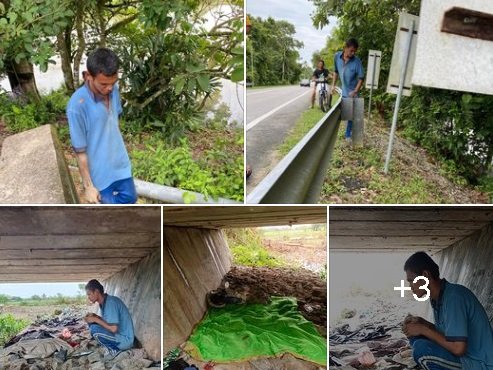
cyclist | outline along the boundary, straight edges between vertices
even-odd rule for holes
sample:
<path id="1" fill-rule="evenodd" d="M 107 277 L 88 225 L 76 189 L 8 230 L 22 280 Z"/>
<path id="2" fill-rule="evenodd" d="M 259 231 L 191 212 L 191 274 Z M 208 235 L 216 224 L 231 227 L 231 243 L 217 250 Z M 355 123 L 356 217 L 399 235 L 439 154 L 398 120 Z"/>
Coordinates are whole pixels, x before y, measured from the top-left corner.
<path id="1" fill-rule="evenodd" d="M 311 108 L 314 108 L 316 94 L 320 89 L 319 79 L 322 75 L 324 76 L 324 80 L 327 84 L 329 75 L 329 70 L 325 68 L 325 64 L 323 60 L 319 60 L 317 67 L 313 73 L 312 78 L 312 84 L 313 88 L 311 102 Z"/>

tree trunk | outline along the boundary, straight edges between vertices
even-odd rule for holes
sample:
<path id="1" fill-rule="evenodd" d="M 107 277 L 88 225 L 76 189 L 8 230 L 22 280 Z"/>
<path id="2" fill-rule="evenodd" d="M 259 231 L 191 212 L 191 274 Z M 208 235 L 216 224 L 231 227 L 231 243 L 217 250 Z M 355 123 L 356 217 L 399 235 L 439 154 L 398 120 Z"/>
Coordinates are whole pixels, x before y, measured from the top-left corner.
<path id="1" fill-rule="evenodd" d="M 61 58 L 61 66 L 64 77 L 65 85 L 67 90 L 71 95 L 75 91 L 74 87 L 74 83 L 71 65 L 71 52 L 69 42 L 71 41 L 67 39 L 67 32 L 63 31 L 57 35 L 57 44 L 58 48 Z M 70 39 L 70 32 L 68 32 L 68 36 Z"/>
<path id="2" fill-rule="evenodd" d="M 36 102 L 40 101 L 40 96 L 37 88 L 35 79 L 33 71 L 33 65 L 25 59 L 16 64 L 14 60 L 6 63 L 8 77 L 11 88 L 14 93 L 21 94 L 27 96 L 29 100 L 36 101 Z"/>
<path id="3" fill-rule="evenodd" d="M 81 2 L 77 2 L 77 12 L 75 22 L 75 26 L 77 34 L 77 50 L 73 62 L 73 66 L 74 82 L 76 86 L 80 85 L 79 77 L 80 73 L 80 65 L 86 46 L 84 35 L 83 20 L 84 13 L 83 6 Z"/>
<path id="4" fill-rule="evenodd" d="M 105 0 L 98 0 L 97 5 L 96 13 L 99 31 L 100 40 L 99 45 L 99 47 L 106 47 L 106 23 L 104 17 L 104 10 Z"/>

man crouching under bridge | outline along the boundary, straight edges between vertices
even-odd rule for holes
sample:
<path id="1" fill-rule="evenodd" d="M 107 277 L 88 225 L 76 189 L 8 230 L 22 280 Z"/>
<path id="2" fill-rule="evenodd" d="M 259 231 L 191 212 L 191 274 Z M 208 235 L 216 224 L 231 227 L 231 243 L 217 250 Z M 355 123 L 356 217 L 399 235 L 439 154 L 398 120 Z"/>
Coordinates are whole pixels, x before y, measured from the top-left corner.
<path id="1" fill-rule="evenodd" d="M 108 357 L 114 357 L 121 351 L 132 348 L 134 343 L 134 331 L 133 322 L 128 309 L 122 301 L 117 297 L 109 295 L 104 293 L 104 289 L 100 282 L 96 280 L 90 280 L 85 287 L 86 292 L 88 299 L 92 303 L 98 302 L 102 317 L 92 313 L 86 315 L 85 320 L 89 325 L 91 335 L 102 345 L 107 349 Z"/>
<path id="2" fill-rule="evenodd" d="M 486 311 L 474 294 L 467 288 L 461 285 L 450 283 L 444 279 L 440 279 L 439 266 L 424 252 L 416 252 L 405 262 L 404 269 L 412 291 L 417 297 L 421 298 L 429 294 L 430 301 L 434 316 L 435 323 L 433 324 L 420 317 L 408 316 L 403 325 L 403 331 L 409 339 L 413 352 L 414 359 L 423 369 L 430 370 L 455 369 L 476 370 L 493 370 L 493 332 Z M 425 289 L 424 280 L 413 282 L 417 276 L 424 276 L 430 282 Z"/>

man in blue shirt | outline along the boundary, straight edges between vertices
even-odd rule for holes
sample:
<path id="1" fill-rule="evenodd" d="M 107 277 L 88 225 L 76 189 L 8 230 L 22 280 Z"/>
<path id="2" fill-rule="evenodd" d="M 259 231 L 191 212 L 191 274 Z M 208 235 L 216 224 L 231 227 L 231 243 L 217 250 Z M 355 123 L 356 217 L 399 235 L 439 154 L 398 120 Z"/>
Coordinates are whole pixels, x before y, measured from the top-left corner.
<path id="1" fill-rule="evenodd" d="M 95 314 L 89 314 L 85 317 L 85 321 L 89 324 L 91 335 L 114 356 L 120 351 L 132 348 L 134 343 L 134 331 L 133 322 L 128 309 L 122 301 L 118 298 L 104 293 L 104 289 L 98 280 L 90 280 L 85 287 L 87 296 L 91 303 L 98 302 L 102 316 L 101 317 Z"/>
<path id="2" fill-rule="evenodd" d="M 458 369 L 473 370 L 493 370 L 493 332 L 487 315 L 484 308 L 472 292 L 464 286 L 450 283 L 444 279 L 440 279 L 438 265 L 424 252 L 416 252 L 406 262 L 404 268 L 413 293 L 420 298 L 424 297 L 429 293 L 430 300 L 434 315 L 434 324 L 418 317 L 407 318 L 403 325 L 404 332 L 409 339 L 412 347 L 414 360 L 423 368 L 427 370 Z M 425 281 L 421 279 L 413 283 L 417 276 L 425 276 L 429 282 L 425 287 Z"/>
<path id="3" fill-rule="evenodd" d="M 131 172 L 131 165 L 119 127 L 118 120 L 122 110 L 117 80 L 119 62 L 115 52 L 105 48 L 98 48 L 88 58 L 84 85 L 73 94 L 67 106 L 67 114 L 72 145 L 77 157 L 80 173 L 85 191 L 86 200 L 90 203 L 135 203 L 137 199 L 135 188 Z"/>
<path id="4" fill-rule="evenodd" d="M 364 77 L 364 69 L 361 61 L 355 54 L 359 46 L 358 42 L 355 38 L 350 38 L 345 43 L 343 51 L 340 51 L 335 54 L 334 61 L 334 66 L 335 70 L 333 74 L 332 93 L 335 94 L 335 87 L 337 80 L 340 76 L 342 87 L 342 98 L 350 98 L 357 97 L 362 85 Z M 352 121 L 348 121 L 345 136 L 347 141 L 351 141 L 352 127 Z"/>

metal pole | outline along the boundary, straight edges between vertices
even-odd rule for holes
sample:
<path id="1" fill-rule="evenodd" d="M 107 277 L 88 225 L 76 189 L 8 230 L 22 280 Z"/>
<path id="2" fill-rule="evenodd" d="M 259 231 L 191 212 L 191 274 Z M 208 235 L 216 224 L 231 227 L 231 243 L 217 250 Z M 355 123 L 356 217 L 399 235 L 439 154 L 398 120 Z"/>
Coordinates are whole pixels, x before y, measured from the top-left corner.
<path id="1" fill-rule="evenodd" d="M 374 53 L 374 61 L 372 70 L 372 74 L 371 83 L 369 100 L 368 113 L 368 122 L 370 122 L 371 114 L 371 108 L 372 94 L 374 83 L 375 74 L 376 70 L 376 61 L 377 55 L 378 54 Z"/>
<path id="2" fill-rule="evenodd" d="M 413 20 L 410 28 L 405 51 L 404 58 L 404 64 L 401 68 L 401 73 L 399 87 L 395 105 L 392 123 L 387 153 L 384 171 L 385 175 L 388 173 L 388 169 L 391 157 L 391 153 L 397 124 L 398 113 L 401 99 L 406 76 L 407 68 L 409 60 L 409 56 L 411 48 L 412 40 L 415 27 L 415 21 Z"/>

